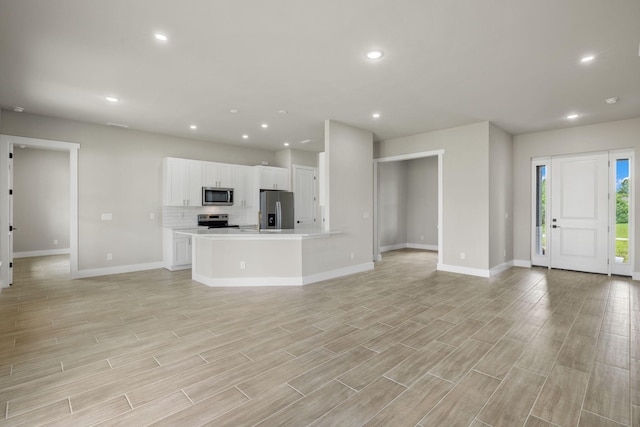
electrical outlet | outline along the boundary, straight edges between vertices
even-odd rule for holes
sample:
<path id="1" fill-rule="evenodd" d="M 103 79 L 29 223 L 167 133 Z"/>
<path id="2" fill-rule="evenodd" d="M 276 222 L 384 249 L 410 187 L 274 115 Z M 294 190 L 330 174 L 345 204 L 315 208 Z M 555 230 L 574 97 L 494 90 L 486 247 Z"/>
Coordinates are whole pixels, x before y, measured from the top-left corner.
<path id="1" fill-rule="evenodd" d="M 244 261 L 240 261 L 240 269 L 243 270 L 246 268 L 246 262 Z"/>
<path id="2" fill-rule="evenodd" d="M 58 245 L 58 240 L 53 240 L 53 244 L 56 245 Z"/>
<path id="3" fill-rule="evenodd" d="M 423 242 L 424 239 L 424 235 L 421 235 L 420 238 Z"/>
<path id="4" fill-rule="evenodd" d="M 149 216 L 150 220 L 154 220 L 155 218 L 155 213 L 151 212 Z"/>
<path id="5" fill-rule="evenodd" d="M 463 260 L 467 257 L 466 256 L 465 252 L 461 252 L 460 255 L 460 259 Z"/>
<path id="6" fill-rule="evenodd" d="M 351 251 L 350 255 L 350 259 L 352 259 L 353 260 L 355 256 L 353 251 L 352 253 Z"/>
<path id="7" fill-rule="evenodd" d="M 108 260 L 112 260 L 113 256 L 112 253 L 107 253 L 106 255 L 106 259 Z"/>
<path id="8" fill-rule="evenodd" d="M 113 219 L 113 215 L 110 213 L 102 213 L 101 216 L 101 220 L 106 221 L 111 220 Z"/>

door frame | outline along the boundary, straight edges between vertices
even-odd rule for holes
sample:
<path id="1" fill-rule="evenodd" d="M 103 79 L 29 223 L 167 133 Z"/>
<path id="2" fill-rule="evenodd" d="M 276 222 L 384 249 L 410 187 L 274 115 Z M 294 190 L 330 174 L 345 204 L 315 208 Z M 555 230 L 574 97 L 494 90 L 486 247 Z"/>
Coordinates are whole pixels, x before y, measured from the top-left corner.
<path id="1" fill-rule="evenodd" d="M 70 190 L 69 207 L 70 219 L 70 278 L 78 278 L 78 191 L 78 161 L 80 144 L 67 142 L 6 135 L 0 135 L 0 162 L 4 165 L 8 164 L 9 155 L 12 145 L 43 149 L 69 152 Z M 9 192 L 8 171 L 0 180 L 0 224 L 0 229 L 9 230 L 9 205 L 8 200 Z M 0 259 L 7 261 L 13 249 L 9 247 L 9 238 L 8 233 L 0 233 Z M 9 286 L 9 262 L 3 262 L 0 266 L 0 288 Z"/>
<path id="2" fill-rule="evenodd" d="M 629 189 L 629 207 L 634 211 L 634 191 L 635 183 L 634 170 L 635 162 L 634 158 L 635 150 L 631 149 L 620 149 L 580 153 L 575 153 L 552 156 L 535 157 L 531 159 L 531 207 L 530 237 L 531 265 L 551 268 L 551 246 L 550 241 L 552 237 L 550 232 L 551 218 L 551 181 L 553 174 L 551 163 L 553 158 L 568 157 L 602 153 L 607 153 L 609 162 L 608 181 L 608 191 L 609 195 L 607 212 L 609 217 L 607 222 L 609 231 L 607 241 L 608 248 L 607 253 L 608 260 L 607 275 L 618 274 L 616 275 L 632 276 L 634 271 L 635 223 L 635 211 L 629 215 L 629 235 L 632 239 L 629 248 L 629 264 L 615 265 L 614 261 L 616 251 L 615 247 L 616 237 L 615 230 L 616 226 L 615 169 L 611 164 L 618 159 L 629 159 L 629 177 L 632 184 Z M 537 166 L 546 166 L 546 188 L 545 231 L 547 238 L 547 250 L 544 256 L 536 252 L 536 209 L 537 200 L 536 187 L 537 183 L 536 170 Z"/>

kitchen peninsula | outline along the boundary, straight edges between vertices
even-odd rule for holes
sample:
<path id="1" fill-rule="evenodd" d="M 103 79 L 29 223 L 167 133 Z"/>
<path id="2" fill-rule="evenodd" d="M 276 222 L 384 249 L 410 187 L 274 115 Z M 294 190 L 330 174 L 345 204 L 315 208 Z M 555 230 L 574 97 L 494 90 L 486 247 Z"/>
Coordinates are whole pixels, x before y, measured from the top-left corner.
<path id="1" fill-rule="evenodd" d="M 354 273 L 353 269 L 332 269 L 326 261 L 334 247 L 333 239 L 341 233 L 311 229 L 265 230 L 229 228 L 225 229 L 199 229 L 178 231 L 178 233 L 192 236 L 192 276 L 194 280 L 209 286 L 299 286 L 348 274 Z"/>

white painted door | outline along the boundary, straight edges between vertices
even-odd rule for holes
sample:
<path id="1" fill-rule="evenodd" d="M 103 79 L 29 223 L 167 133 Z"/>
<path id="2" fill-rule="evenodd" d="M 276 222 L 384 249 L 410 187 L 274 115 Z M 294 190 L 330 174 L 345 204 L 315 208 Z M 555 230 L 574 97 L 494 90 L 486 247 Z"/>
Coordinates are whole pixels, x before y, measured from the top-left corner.
<path id="1" fill-rule="evenodd" d="M 551 200 L 551 267 L 555 268 L 607 274 L 608 268 L 608 153 L 593 154 L 565 157 L 554 157 L 552 161 Z"/>
<path id="2" fill-rule="evenodd" d="M 294 210 L 296 225 L 314 225 L 316 220 L 315 216 L 316 210 L 316 168 L 293 165 L 294 177 Z"/>

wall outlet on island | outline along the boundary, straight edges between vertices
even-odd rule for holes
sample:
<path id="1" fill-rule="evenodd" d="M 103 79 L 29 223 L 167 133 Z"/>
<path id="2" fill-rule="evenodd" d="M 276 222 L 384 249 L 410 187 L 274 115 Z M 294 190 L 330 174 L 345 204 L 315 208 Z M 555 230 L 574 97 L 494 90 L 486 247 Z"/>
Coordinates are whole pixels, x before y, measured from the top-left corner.
<path id="1" fill-rule="evenodd" d="M 461 252 L 460 255 L 460 259 L 463 260 L 467 257 L 466 256 L 465 252 Z"/>
<path id="2" fill-rule="evenodd" d="M 243 270 L 246 268 L 246 262 L 244 261 L 240 261 L 240 269 Z"/>
<path id="3" fill-rule="evenodd" d="M 56 239 L 57 240 L 53 240 L 53 244 L 56 245 L 58 245 L 58 240 Z"/>
<path id="4" fill-rule="evenodd" d="M 355 256 L 353 251 L 352 253 L 351 251 L 350 255 L 350 259 L 353 260 Z"/>
<path id="5" fill-rule="evenodd" d="M 107 253 L 106 258 L 108 260 L 112 260 L 113 256 L 112 253 Z"/>

